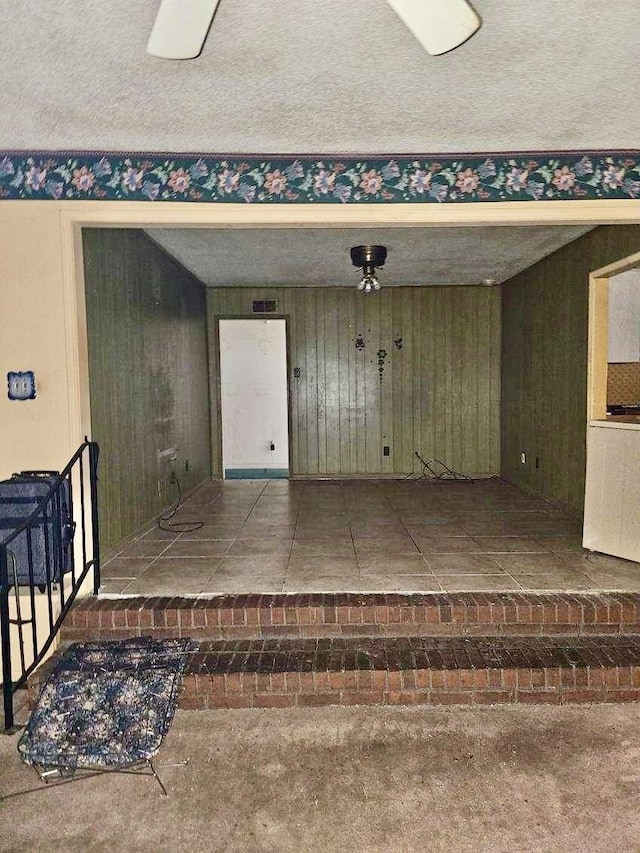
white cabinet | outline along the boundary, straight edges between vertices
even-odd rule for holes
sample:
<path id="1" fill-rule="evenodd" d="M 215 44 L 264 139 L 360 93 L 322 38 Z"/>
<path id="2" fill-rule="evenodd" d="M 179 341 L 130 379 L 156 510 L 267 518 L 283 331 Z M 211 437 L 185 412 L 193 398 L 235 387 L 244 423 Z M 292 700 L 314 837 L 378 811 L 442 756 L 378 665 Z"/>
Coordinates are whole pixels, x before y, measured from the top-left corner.
<path id="1" fill-rule="evenodd" d="M 608 362 L 621 363 L 640 362 L 640 270 L 631 270 L 613 277 L 609 281 L 609 323 L 608 346 Z"/>
<path id="2" fill-rule="evenodd" d="M 591 421 L 588 428 L 587 443 L 587 462 L 583 543 L 585 548 L 640 562 L 640 424 L 616 423 L 601 421 Z"/>

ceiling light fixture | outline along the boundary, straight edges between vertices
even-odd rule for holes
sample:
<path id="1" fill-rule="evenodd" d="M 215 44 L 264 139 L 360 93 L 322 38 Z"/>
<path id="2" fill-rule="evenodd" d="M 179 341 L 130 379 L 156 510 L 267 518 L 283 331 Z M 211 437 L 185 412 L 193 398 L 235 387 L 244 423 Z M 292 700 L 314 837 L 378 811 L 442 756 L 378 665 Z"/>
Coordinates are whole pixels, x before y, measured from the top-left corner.
<path id="1" fill-rule="evenodd" d="M 496 279 L 491 277 L 489 277 L 481 279 L 481 284 L 484 286 L 491 286 L 496 285 L 497 281 Z"/>
<path id="2" fill-rule="evenodd" d="M 357 287 L 358 290 L 368 294 L 372 292 L 380 290 L 380 284 L 376 275 L 376 267 L 380 267 L 384 265 L 387 255 L 387 250 L 385 246 L 379 245 L 361 245 L 350 248 L 351 258 L 353 265 L 362 269 L 363 276 Z"/>

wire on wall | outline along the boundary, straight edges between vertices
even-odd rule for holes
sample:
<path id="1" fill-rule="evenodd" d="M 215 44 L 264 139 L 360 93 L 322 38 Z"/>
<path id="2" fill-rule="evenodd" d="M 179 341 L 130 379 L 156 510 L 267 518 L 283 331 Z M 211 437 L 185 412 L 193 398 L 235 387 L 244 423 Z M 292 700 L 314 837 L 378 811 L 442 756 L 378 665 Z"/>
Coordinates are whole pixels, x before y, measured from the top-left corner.
<path id="1" fill-rule="evenodd" d="M 168 524 L 169 520 L 174 517 L 181 505 L 182 501 L 182 494 L 179 479 L 175 474 L 175 482 L 178 493 L 178 498 L 174 506 L 165 514 L 161 514 L 158 519 L 158 525 L 160 529 L 170 532 L 181 533 L 189 533 L 204 527 L 204 522 L 200 521 L 188 522 L 176 522 Z"/>
<path id="2" fill-rule="evenodd" d="M 415 475 L 410 472 L 404 478 L 400 478 L 398 482 L 403 482 L 409 480 L 428 480 L 464 482 L 471 482 L 498 479 L 498 475 L 492 475 L 485 477 L 473 477 L 453 470 L 443 462 L 437 459 L 432 459 L 426 462 L 417 450 L 413 452 L 422 465 L 422 473 Z"/>

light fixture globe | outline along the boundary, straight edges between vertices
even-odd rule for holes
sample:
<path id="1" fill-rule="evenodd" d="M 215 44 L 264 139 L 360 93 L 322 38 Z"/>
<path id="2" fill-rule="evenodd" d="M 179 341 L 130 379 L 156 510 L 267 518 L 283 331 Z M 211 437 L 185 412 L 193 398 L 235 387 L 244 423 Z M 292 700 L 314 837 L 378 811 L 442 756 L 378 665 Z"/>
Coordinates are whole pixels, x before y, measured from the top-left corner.
<path id="1" fill-rule="evenodd" d="M 387 250 L 385 246 L 379 245 L 359 245 L 351 248 L 350 252 L 353 265 L 362 269 L 363 277 L 358 285 L 357 289 L 365 293 L 369 293 L 380 290 L 380 284 L 376 276 L 376 268 L 384 265 L 387 255 Z"/>

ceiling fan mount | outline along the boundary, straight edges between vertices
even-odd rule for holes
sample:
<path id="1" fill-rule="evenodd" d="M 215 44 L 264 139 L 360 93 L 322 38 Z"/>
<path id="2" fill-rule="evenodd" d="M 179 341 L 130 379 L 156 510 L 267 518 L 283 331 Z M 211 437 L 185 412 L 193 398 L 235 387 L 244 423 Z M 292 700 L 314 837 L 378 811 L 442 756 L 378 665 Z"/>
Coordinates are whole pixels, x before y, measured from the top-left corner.
<path id="1" fill-rule="evenodd" d="M 449 52 L 464 43 L 477 31 L 481 24 L 480 18 L 467 0 L 385 0 L 430 55 L 438 55 Z M 153 56 L 169 59 L 191 59 L 197 57 L 201 52 L 220 0 L 162 0 L 147 45 L 147 52 Z"/>
<path id="2" fill-rule="evenodd" d="M 359 267 L 376 267 L 383 266 L 386 260 L 387 254 L 387 248 L 382 245 L 360 245 L 351 248 L 350 252 L 353 265 Z"/>

